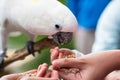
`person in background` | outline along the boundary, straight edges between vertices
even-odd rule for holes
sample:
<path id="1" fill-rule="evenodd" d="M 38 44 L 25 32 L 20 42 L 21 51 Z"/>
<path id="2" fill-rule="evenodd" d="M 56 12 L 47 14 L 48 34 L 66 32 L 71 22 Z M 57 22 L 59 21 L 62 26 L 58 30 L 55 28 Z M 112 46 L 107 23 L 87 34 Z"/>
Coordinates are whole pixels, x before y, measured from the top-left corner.
<path id="1" fill-rule="evenodd" d="M 112 0 L 108 6 L 106 8 L 102 14 L 98 22 L 98 23 L 95 35 L 95 41 L 92 48 L 92 53 L 95 53 L 100 51 L 113 50 L 120 49 L 120 3 L 119 5 L 120 1 L 120 0 Z M 118 71 L 112 71 L 114 72 L 110 73 L 107 79 L 110 80 L 120 80 L 120 70 L 116 70 Z"/>
<path id="2" fill-rule="evenodd" d="M 99 19 L 95 35 L 95 41 L 93 45 L 92 52 L 95 52 L 107 50 L 120 49 L 120 3 L 119 5 L 120 1 L 120 0 L 113 0 L 107 7 L 101 16 L 100 21 Z"/>
<path id="3" fill-rule="evenodd" d="M 81 51 L 81 52 L 86 54 L 91 52 L 91 48 L 94 41 L 94 35 L 97 23 L 98 20 L 102 12 L 107 5 L 111 0 L 67 0 L 66 3 L 66 4 L 74 14 L 76 17 L 78 21 L 79 25 L 78 33 L 77 33 L 75 41 L 75 46 L 77 49 L 77 50 Z"/>

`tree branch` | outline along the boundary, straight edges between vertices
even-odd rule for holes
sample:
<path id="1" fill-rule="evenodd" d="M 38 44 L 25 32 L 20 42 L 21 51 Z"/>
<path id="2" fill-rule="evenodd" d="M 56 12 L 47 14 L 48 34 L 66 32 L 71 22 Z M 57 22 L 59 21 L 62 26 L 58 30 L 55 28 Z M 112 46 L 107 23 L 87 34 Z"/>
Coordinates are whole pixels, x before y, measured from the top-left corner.
<path id="1" fill-rule="evenodd" d="M 4 62 L 2 66 L 3 68 L 15 61 L 23 59 L 27 56 L 30 55 L 27 50 L 28 49 L 24 48 L 22 49 L 16 51 L 16 52 L 9 56 L 5 58 L 4 57 Z M 54 48 L 55 46 L 59 46 L 52 40 L 54 39 L 43 38 L 45 39 L 43 39 L 39 41 L 34 44 L 34 50 L 35 52 L 39 52 L 44 49 L 49 48 Z"/>

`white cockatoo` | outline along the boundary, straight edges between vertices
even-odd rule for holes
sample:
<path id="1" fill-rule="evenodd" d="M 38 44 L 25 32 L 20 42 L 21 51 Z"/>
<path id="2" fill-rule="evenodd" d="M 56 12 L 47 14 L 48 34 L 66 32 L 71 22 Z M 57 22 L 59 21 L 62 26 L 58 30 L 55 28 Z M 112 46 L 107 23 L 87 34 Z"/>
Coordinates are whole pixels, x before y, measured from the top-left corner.
<path id="1" fill-rule="evenodd" d="M 77 21 L 75 17 L 71 11 L 64 5 L 57 0 L 0 0 L 0 64 L 4 56 L 9 33 L 12 32 L 19 31 L 24 33 L 31 37 L 30 38 L 31 42 L 34 38 L 35 37 L 39 35 L 47 35 L 53 37 L 54 40 L 59 44 L 67 43 L 71 37 L 72 33 L 75 32 L 76 32 L 78 25 Z M 28 45 L 28 50 L 30 51 L 29 47 Z M 30 41 L 29 44 L 31 43 Z"/>

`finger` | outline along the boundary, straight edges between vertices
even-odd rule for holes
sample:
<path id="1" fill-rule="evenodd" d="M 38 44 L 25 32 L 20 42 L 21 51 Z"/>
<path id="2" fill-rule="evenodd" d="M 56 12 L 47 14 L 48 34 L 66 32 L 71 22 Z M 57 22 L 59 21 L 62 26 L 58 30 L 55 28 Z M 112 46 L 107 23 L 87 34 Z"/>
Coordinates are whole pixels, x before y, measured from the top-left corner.
<path id="1" fill-rule="evenodd" d="M 54 50 L 59 50 L 59 48 L 57 47 L 53 48 L 55 49 L 50 49 L 50 52 L 52 52 Z M 51 54 L 52 54 L 53 53 L 51 53 Z"/>
<path id="2" fill-rule="evenodd" d="M 35 70 L 31 70 L 20 74 L 30 74 L 31 73 L 32 74 L 37 72 L 37 69 L 33 69 Z"/>
<path id="3" fill-rule="evenodd" d="M 55 60 L 52 62 L 53 66 L 53 69 L 66 68 L 82 68 L 83 64 L 85 64 L 85 61 L 83 59 L 75 58 L 62 58 L 64 59 L 59 59 Z"/>
<path id="4" fill-rule="evenodd" d="M 15 73 L 17 74 L 12 74 L 6 75 L 1 77 L 0 80 L 14 80 L 12 79 L 16 80 L 22 76 L 24 75 L 21 73 Z"/>
<path id="5" fill-rule="evenodd" d="M 57 79 L 49 78 L 37 77 L 29 77 L 25 79 L 28 80 L 55 80 Z"/>
<path id="6" fill-rule="evenodd" d="M 51 74 L 51 72 L 48 72 L 45 76 L 45 78 L 50 78 Z"/>
<path id="7" fill-rule="evenodd" d="M 71 73 L 67 73 L 59 71 L 59 74 L 63 80 L 77 80 L 73 78 L 76 77 L 75 74 Z M 79 77 L 79 79 L 80 79 L 80 78 Z"/>
<path id="8" fill-rule="evenodd" d="M 66 55 L 71 54 L 74 52 L 69 49 L 63 48 L 62 47 L 59 51 L 64 54 Z"/>
<path id="9" fill-rule="evenodd" d="M 59 77 L 58 71 L 54 70 L 53 71 L 53 67 L 52 64 L 49 68 L 49 69 L 51 72 L 51 78 L 55 78 L 58 79 Z"/>
<path id="10" fill-rule="evenodd" d="M 45 75 L 47 68 L 48 65 L 45 63 L 41 65 L 41 68 L 37 74 L 36 77 L 43 77 Z"/>
<path id="11" fill-rule="evenodd" d="M 19 80 L 26 75 L 35 73 L 37 70 L 31 70 L 23 73 L 19 73 L 11 74 L 4 76 L 1 78 L 0 79 L 1 80 Z"/>
<path id="12" fill-rule="evenodd" d="M 60 51 L 58 59 L 59 58 L 60 60 L 63 56 L 63 52 L 62 54 Z"/>
<path id="13" fill-rule="evenodd" d="M 75 54 L 73 53 L 74 52 L 68 49 L 60 49 L 59 52 L 59 60 L 60 58 L 64 58 L 69 57 L 69 55 Z M 74 55 L 73 57 L 71 56 L 70 58 L 74 58 Z"/>
<path id="14" fill-rule="evenodd" d="M 59 79 L 59 75 L 58 71 L 54 70 L 51 72 L 51 78 Z"/>
<path id="15" fill-rule="evenodd" d="M 23 73 L 17 73 L 4 76 L 0 79 L 1 80 L 16 80 L 27 74 L 31 73 L 35 73 L 37 71 L 35 70 L 31 70 Z"/>
<path id="16" fill-rule="evenodd" d="M 42 65 L 39 65 L 38 70 L 37 68 L 37 72 L 40 71 Z"/>
<path id="17" fill-rule="evenodd" d="M 48 70 L 53 70 L 53 66 L 51 66 L 53 65 L 49 66 Z"/>
<path id="18" fill-rule="evenodd" d="M 52 61 L 58 58 L 59 54 L 59 52 L 58 48 L 54 49 L 51 49 L 50 53 L 51 51 L 51 61 Z"/>

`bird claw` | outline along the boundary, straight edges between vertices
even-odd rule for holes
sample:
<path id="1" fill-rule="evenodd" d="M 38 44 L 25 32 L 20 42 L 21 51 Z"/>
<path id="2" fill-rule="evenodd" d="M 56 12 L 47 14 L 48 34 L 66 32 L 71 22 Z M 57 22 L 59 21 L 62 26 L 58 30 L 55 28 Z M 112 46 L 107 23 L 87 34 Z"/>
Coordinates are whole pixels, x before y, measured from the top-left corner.
<path id="1" fill-rule="evenodd" d="M 28 49 L 29 54 L 32 54 L 34 57 L 35 55 L 34 51 L 35 53 L 34 48 L 34 42 L 32 41 L 28 41 L 26 45 L 27 51 Z"/>
<path id="2" fill-rule="evenodd" d="M 0 72 L 3 72 L 4 70 L 2 66 L 3 66 L 4 62 L 4 57 L 7 57 L 6 52 L 7 49 L 4 49 L 4 51 L 0 53 Z"/>

